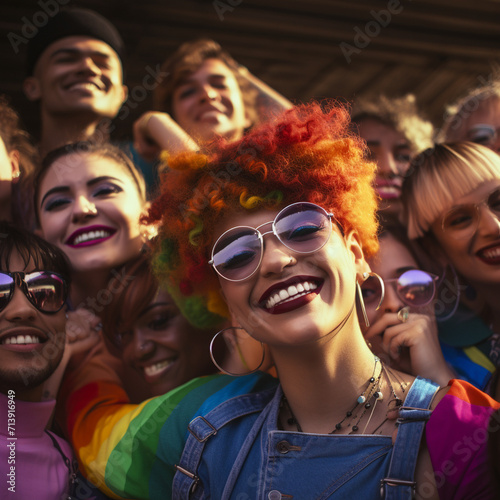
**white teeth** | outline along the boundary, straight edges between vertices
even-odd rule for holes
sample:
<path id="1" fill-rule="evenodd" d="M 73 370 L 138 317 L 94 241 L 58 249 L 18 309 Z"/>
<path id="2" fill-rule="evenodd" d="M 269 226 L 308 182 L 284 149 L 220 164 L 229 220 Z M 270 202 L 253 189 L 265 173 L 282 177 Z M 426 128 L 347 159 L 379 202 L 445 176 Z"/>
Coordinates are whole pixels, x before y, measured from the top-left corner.
<path id="1" fill-rule="evenodd" d="M 90 82 L 80 82 L 74 84 L 69 87 L 70 90 L 77 89 L 94 90 L 92 91 L 99 90 L 101 89 L 95 84 Z"/>
<path id="2" fill-rule="evenodd" d="M 40 343 L 40 341 L 39 337 L 27 335 L 19 335 L 15 337 L 10 337 L 1 341 L 2 344 L 8 345 L 12 344 L 23 345 L 32 344 L 36 344 Z"/>
<path id="3" fill-rule="evenodd" d="M 488 259 L 494 259 L 500 257 L 500 247 L 496 247 L 496 248 L 489 249 L 482 252 L 483 256 Z"/>
<path id="4" fill-rule="evenodd" d="M 267 301 L 265 307 L 269 309 L 282 302 L 293 299 L 298 298 L 298 296 L 306 295 L 308 291 L 314 290 L 318 287 L 314 282 L 307 282 L 300 283 L 296 285 L 291 285 L 286 289 L 282 289 L 272 295 Z"/>
<path id="5" fill-rule="evenodd" d="M 153 376 L 165 369 L 167 367 L 171 365 L 175 360 L 176 359 L 170 359 L 162 361 L 150 366 L 144 367 L 144 372 L 146 376 Z"/>
<path id="6" fill-rule="evenodd" d="M 103 230 L 98 230 L 100 231 L 91 231 L 87 233 L 83 233 L 79 235 L 74 239 L 73 244 L 73 245 L 77 245 L 83 242 L 89 241 L 91 240 L 100 239 L 108 237 L 111 233 L 107 231 Z"/>

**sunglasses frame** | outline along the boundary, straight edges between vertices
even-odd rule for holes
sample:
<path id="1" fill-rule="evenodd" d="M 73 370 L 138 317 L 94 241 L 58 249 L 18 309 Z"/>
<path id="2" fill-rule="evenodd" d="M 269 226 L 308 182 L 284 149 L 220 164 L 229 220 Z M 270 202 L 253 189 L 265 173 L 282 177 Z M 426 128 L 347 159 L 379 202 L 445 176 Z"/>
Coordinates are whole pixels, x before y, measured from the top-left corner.
<path id="1" fill-rule="evenodd" d="M 484 200 L 479 203 L 474 204 L 474 203 L 463 204 L 457 205 L 446 212 L 443 216 L 441 222 L 441 229 L 444 234 L 448 235 L 452 238 L 456 240 L 464 240 L 473 237 L 477 230 L 478 229 L 481 216 L 480 208 L 484 205 L 487 207 L 490 212 L 496 214 L 491 208 L 489 202 L 490 198 L 496 193 L 500 193 L 500 186 L 498 186 L 490 192 Z M 457 236 L 455 231 L 445 228 L 445 222 L 448 216 L 453 212 L 462 207 L 474 207 L 476 212 L 476 220 L 474 224 L 472 224 L 473 229 L 470 234 L 466 234 L 462 236 Z"/>
<path id="2" fill-rule="evenodd" d="M 255 228 L 248 226 L 236 226 L 227 230 L 217 239 L 212 248 L 211 258 L 207 263 L 212 266 L 217 274 L 227 281 L 236 282 L 244 281 L 254 275 L 260 267 L 262 261 L 264 250 L 264 246 L 263 237 L 268 234 L 274 234 L 280 243 L 293 252 L 300 254 L 311 254 L 321 249 L 330 239 L 332 227 L 332 220 L 336 220 L 334 214 L 328 212 L 320 206 L 309 202 L 295 202 L 281 209 L 272 221 L 269 221 L 260 225 Z M 276 222 L 285 211 L 297 205 L 305 205 L 311 207 L 316 211 L 319 209 L 327 218 L 329 225 L 329 231 L 328 236 L 325 240 L 322 245 L 315 249 L 310 251 L 304 252 L 299 251 L 292 248 L 282 241 L 276 231 Z M 214 251 L 220 240 L 224 238 L 227 234 L 236 229 L 249 229 L 255 232 L 260 244 L 260 255 L 258 264 L 251 274 L 241 279 L 230 279 L 223 275 L 216 267 L 214 261 Z M 272 230 L 262 233 L 258 230 L 269 224 L 272 224 Z"/>
<path id="3" fill-rule="evenodd" d="M 439 279 L 439 276 L 436 275 L 427 271 L 424 271 L 420 269 L 408 269 L 400 274 L 397 278 L 383 279 L 384 285 L 392 284 L 398 297 L 400 298 L 402 302 L 411 307 L 423 307 L 429 304 L 434 300 L 437 290 L 436 283 Z M 421 304 L 417 304 L 409 303 L 405 298 L 400 295 L 397 285 L 401 277 L 407 273 L 413 271 L 418 271 L 427 275 L 432 278 L 433 289 L 433 293 L 431 298 L 426 302 Z"/>
<path id="4" fill-rule="evenodd" d="M 4 307 L 0 307 L 0 312 L 6 309 L 13 297 L 16 285 L 18 286 L 30 303 L 40 312 L 46 314 L 54 314 L 60 311 L 66 303 L 68 292 L 67 283 L 63 276 L 56 272 L 48 271 L 33 271 L 29 273 L 21 272 L 10 272 L 0 271 L 0 274 L 6 275 L 12 278 L 13 282 L 10 286 L 10 291 L 7 302 Z M 51 276 L 55 276 L 60 279 L 63 285 L 63 295 L 64 299 L 60 307 L 56 310 L 52 311 L 48 311 L 41 309 L 31 297 L 30 295 L 28 283 L 26 281 L 26 277 L 29 277 L 34 274 L 50 274 Z"/>

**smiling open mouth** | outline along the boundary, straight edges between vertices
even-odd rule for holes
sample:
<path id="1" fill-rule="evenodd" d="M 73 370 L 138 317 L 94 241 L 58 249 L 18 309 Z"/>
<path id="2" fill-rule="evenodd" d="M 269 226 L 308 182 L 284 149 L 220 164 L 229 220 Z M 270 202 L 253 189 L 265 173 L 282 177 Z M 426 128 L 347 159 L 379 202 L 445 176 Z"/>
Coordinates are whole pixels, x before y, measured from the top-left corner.
<path id="1" fill-rule="evenodd" d="M 104 91 L 104 87 L 99 85 L 98 83 L 90 81 L 78 81 L 80 82 L 75 82 L 71 84 L 66 87 L 66 90 L 82 90 L 94 92 L 97 90 L 98 91 Z"/>
<path id="2" fill-rule="evenodd" d="M 38 336 L 32 335 L 17 335 L 2 339 L 1 342 L 2 345 L 21 345 L 38 344 L 44 342 Z"/>
<path id="3" fill-rule="evenodd" d="M 291 279 L 272 287 L 265 292 L 258 303 L 259 307 L 261 307 L 267 312 L 271 314 L 280 314 L 294 310 L 303 306 L 312 301 L 321 291 L 323 284 L 323 280 L 318 278 L 302 276 L 297 276 Z"/>
<path id="4" fill-rule="evenodd" d="M 143 368 L 145 376 L 152 377 L 164 371 L 168 368 L 175 362 L 177 358 L 170 358 L 159 362 L 149 366 Z"/>
<path id="5" fill-rule="evenodd" d="M 482 261 L 488 264 L 495 265 L 500 264 L 500 245 L 492 247 L 479 251 L 477 255 Z"/>
<path id="6" fill-rule="evenodd" d="M 310 281 L 304 281 L 296 285 L 292 285 L 273 294 L 266 302 L 265 307 L 269 309 L 274 307 L 279 304 L 292 300 L 293 300 L 308 294 L 312 290 L 316 290 L 318 287 L 314 282 Z"/>
<path id="7" fill-rule="evenodd" d="M 78 247 L 87 246 L 91 245 L 98 244 L 108 239 L 114 235 L 115 231 L 110 229 L 101 229 L 97 230 L 82 231 L 75 233 L 67 240 L 66 244 L 72 247 Z"/>

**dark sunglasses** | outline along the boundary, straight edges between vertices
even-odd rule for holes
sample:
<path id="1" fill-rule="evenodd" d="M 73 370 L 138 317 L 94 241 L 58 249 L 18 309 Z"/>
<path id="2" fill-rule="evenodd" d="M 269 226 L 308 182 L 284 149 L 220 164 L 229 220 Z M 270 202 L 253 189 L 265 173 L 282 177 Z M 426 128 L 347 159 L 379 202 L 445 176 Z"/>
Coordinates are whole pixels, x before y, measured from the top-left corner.
<path id="1" fill-rule="evenodd" d="M 436 291 L 436 283 L 438 276 L 421 270 L 413 269 L 404 272 L 397 278 L 383 280 L 386 285 L 390 283 L 393 285 L 398 296 L 406 305 L 417 307 L 425 306 L 433 301 Z M 361 286 L 363 296 L 365 304 L 378 304 L 382 293 L 380 282 L 374 277 L 369 277 Z"/>
<path id="2" fill-rule="evenodd" d="M 231 281 L 242 281 L 253 275 L 260 266 L 263 254 L 263 236 L 273 233 L 283 245 L 296 253 L 305 254 L 312 253 L 322 248 L 326 243 L 331 235 L 333 214 L 329 213 L 319 206 L 308 202 L 299 202 L 290 205 L 281 210 L 274 219 L 255 228 L 243 226 L 231 228 L 220 236 L 213 247 L 211 259 L 209 263 L 222 278 Z M 259 229 L 271 223 L 271 231 L 261 233 Z"/>
<path id="3" fill-rule="evenodd" d="M 57 312 L 64 306 L 67 296 L 67 285 L 63 277 L 54 272 L 46 271 L 36 271 L 31 273 L 17 272 L 0 272 L 0 311 L 6 308 L 13 296 L 16 285 L 21 289 L 26 297 L 33 306 L 40 311 L 47 314 L 52 314 Z"/>

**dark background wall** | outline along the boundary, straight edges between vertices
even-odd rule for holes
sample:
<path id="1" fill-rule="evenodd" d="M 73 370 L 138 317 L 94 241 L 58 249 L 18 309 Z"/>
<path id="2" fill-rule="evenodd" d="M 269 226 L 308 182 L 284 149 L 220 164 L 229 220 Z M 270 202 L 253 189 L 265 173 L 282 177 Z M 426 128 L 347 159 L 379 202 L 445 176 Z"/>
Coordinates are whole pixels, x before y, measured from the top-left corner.
<path id="1" fill-rule="evenodd" d="M 441 122 L 446 104 L 491 77 L 492 67 L 500 58 L 500 2 L 496 0 L 391 0 L 144 0 L 137 1 L 117 0 L 1 0 L 0 31 L 0 92 L 11 95 L 13 103 L 20 111 L 30 129 L 36 129 L 36 108 L 25 101 L 21 88 L 24 71 L 24 52 L 26 36 L 53 10 L 64 4 L 92 8 L 109 18 L 117 27 L 125 39 L 129 56 L 127 81 L 131 96 L 127 105 L 131 115 L 118 126 L 129 130 L 131 119 L 150 107 L 151 92 L 143 87 L 144 78 L 182 42 L 200 37 L 215 38 L 242 64 L 293 101 L 330 97 L 352 99 L 357 96 L 398 95 L 414 92 L 421 107 L 438 127 Z"/>

